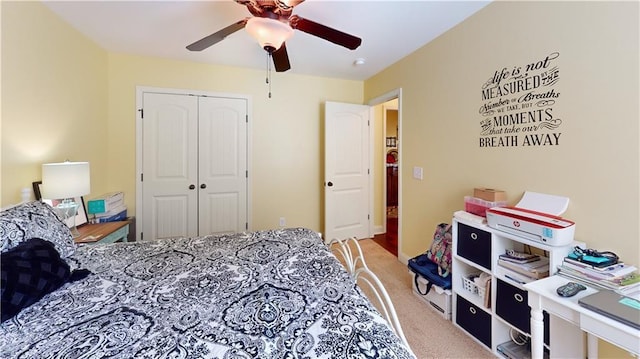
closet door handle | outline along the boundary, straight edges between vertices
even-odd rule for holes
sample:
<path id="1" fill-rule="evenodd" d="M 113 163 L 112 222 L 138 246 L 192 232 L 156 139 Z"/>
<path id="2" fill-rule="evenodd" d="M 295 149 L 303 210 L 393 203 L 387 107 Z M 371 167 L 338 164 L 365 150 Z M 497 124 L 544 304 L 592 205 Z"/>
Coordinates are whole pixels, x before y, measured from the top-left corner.
<path id="1" fill-rule="evenodd" d="M 194 190 L 195 189 L 195 185 L 193 184 L 192 183 L 189 187 L 190 190 Z"/>
<path id="2" fill-rule="evenodd" d="M 204 183 L 200 185 L 201 190 L 202 189 L 205 189 L 207 187 L 206 184 L 205 185 Z"/>
<path id="3" fill-rule="evenodd" d="M 333 185 L 333 183 L 332 182 L 328 182 L 327 186 L 328 184 L 328 187 L 332 187 Z"/>

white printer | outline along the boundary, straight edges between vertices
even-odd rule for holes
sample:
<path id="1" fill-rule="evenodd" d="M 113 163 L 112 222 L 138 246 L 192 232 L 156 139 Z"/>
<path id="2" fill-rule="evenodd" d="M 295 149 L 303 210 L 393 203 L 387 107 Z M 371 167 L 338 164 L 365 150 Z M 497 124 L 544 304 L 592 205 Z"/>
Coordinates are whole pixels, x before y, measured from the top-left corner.
<path id="1" fill-rule="evenodd" d="M 494 207 L 487 210 L 486 215 L 488 225 L 493 228 L 552 246 L 562 246 L 571 244 L 574 239 L 575 223 L 548 212 L 562 213 L 568 207 L 568 198 L 530 192 L 526 192 L 521 201 L 514 207 Z M 536 210 L 535 207 L 547 209 L 547 211 Z"/>

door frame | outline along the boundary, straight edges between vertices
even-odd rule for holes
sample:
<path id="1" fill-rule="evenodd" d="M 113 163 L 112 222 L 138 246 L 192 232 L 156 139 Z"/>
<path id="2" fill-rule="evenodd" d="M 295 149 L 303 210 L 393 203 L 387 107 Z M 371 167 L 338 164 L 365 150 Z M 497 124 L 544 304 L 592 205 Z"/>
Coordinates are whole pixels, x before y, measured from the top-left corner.
<path id="1" fill-rule="evenodd" d="M 247 216 L 248 230 L 252 231 L 252 178 L 251 174 L 252 166 L 252 99 L 250 95 L 227 93 L 222 93 L 196 90 L 169 88 L 142 86 L 136 86 L 136 137 L 135 141 L 136 153 L 136 189 L 135 200 L 136 208 L 135 213 L 136 217 L 141 219 L 143 214 L 143 191 L 141 178 L 142 174 L 143 145 L 142 142 L 142 105 L 144 93 L 150 93 L 212 97 L 242 99 L 247 101 L 247 169 L 249 173 L 247 180 Z M 136 241 L 141 241 L 142 226 L 135 226 L 135 235 Z"/>
<path id="2" fill-rule="evenodd" d="M 402 145 L 405 141 L 399 141 L 398 148 L 398 224 L 398 259 L 404 262 L 408 261 L 400 250 L 402 246 L 402 156 Z M 398 88 L 367 101 L 367 105 L 372 106 L 382 105 L 387 102 L 396 99 L 398 100 L 398 139 L 403 138 L 402 131 L 402 88 Z M 383 222 L 383 228 L 386 233 L 386 167 L 384 167 L 386 163 L 386 149 L 383 142 L 383 149 L 384 153 L 383 160 L 383 173 L 381 173 L 383 184 L 382 183 L 383 193 L 383 202 L 381 207 Z M 374 198 L 373 187 L 373 175 L 370 180 L 372 189 L 371 193 L 372 203 Z M 384 121 L 383 128 L 386 129 L 386 113 L 384 113 L 383 118 Z M 373 133 L 370 141 L 382 141 L 382 139 L 375 139 Z M 372 146 L 371 157 L 373 162 L 373 148 Z M 383 131 L 383 137 L 386 135 Z M 371 223 L 372 228 L 373 230 L 373 223 Z M 386 108 L 383 105 L 383 110 Z"/>

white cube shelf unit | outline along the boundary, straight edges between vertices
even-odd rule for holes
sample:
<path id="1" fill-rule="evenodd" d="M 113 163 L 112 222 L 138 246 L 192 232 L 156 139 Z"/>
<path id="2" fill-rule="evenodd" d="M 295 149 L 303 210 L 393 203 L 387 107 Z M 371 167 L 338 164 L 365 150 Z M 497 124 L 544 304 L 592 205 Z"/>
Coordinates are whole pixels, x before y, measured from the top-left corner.
<path id="1" fill-rule="evenodd" d="M 452 322 L 498 357 L 504 357 L 498 350 L 499 345 L 512 341 L 512 334 L 517 332 L 525 336 L 530 336 L 530 308 L 527 302 L 527 293 L 517 275 L 505 268 L 498 265 L 499 255 L 510 249 L 522 252 L 530 249 L 534 252 L 549 257 L 549 274 L 553 275 L 566 256 L 578 242 L 562 246 L 552 246 L 492 228 L 485 224 L 454 217 L 452 221 L 453 226 L 452 313 Z M 473 284 L 468 283 L 468 277 L 484 273 L 491 275 L 490 285 L 487 290 L 491 298 L 484 298 L 484 291 L 473 290 Z M 549 319 L 545 315 L 545 342 L 548 348 L 554 344 L 549 343 L 548 332 Z M 554 336 L 554 340 L 561 340 Z"/>

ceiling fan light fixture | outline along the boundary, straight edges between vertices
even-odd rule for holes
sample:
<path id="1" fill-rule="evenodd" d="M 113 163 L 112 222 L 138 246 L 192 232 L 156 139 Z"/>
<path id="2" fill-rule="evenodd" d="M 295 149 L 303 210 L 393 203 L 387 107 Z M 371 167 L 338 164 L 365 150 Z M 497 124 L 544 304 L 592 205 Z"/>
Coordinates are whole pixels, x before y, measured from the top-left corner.
<path id="1" fill-rule="evenodd" d="M 257 40 L 262 48 L 266 48 L 270 47 L 276 50 L 280 48 L 284 42 L 288 40 L 292 36 L 294 31 L 289 25 L 277 20 L 268 18 L 253 17 L 248 19 L 245 28 L 249 34 Z"/>
<path id="2" fill-rule="evenodd" d="M 276 3 L 276 5 L 280 8 L 285 10 L 289 10 L 291 9 L 303 1 L 305 0 L 277 0 Z"/>

